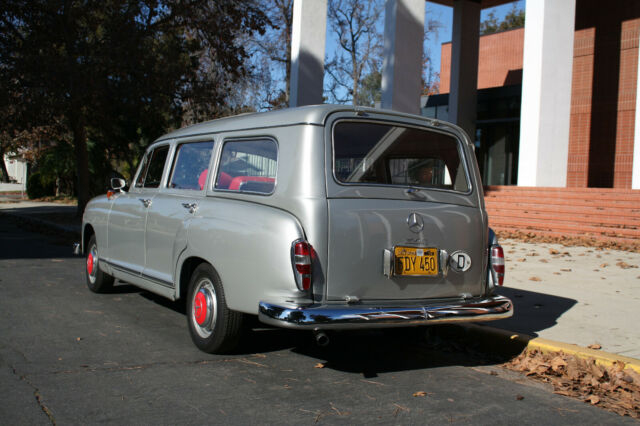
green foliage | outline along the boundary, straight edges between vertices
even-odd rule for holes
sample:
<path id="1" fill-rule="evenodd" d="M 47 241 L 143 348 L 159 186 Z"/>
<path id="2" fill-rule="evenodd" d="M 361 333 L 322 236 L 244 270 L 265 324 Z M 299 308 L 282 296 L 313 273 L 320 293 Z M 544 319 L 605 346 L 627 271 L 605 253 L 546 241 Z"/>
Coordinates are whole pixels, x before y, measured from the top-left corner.
<path id="1" fill-rule="evenodd" d="M 29 175 L 27 182 L 27 194 L 30 199 L 40 198 L 42 197 L 55 195 L 55 189 L 53 184 L 47 181 L 43 177 L 40 172 L 36 172 Z"/>
<path id="2" fill-rule="evenodd" d="M 503 20 L 499 22 L 493 11 L 488 14 L 486 19 L 480 23 L 480 34 L 485 35 L 512 29 L 523 27 L 525 22 L 525 11 L 522 9 L 518 9 L 517 3 L 513 3 L 510 12 L 506 14 Z"/>
<path id="3" fill-rule="evenodd" d="M 62 2 L 58 0 L 4 0 L 0 23 L 0 87 L 17 87 L 20 95 L 21 125 L 25 130 L 50 125 L 55 121 L 60 122 L 69 138 L 75 158 L 79 212 L 83 210 L 92 190 L 91 168 L 97 173 L 106 172 L 102 165 L 127 163 L 130 170 L 144 148 L 158 136 L 186 121 L 197 121 L 215 116 L 226 108 L 226 101 L 233 86 L 246 72 L 244 66 L 247 53 L 237 37 L 263 31 L 268 21 L 262 11 L 251 0 L 91 0 Z M 95 153 L 88 153 L 87 140 L 93 140 Z M 3 105 L 8 104 L 0 101 L 0 117 L 5 117 Z"/>

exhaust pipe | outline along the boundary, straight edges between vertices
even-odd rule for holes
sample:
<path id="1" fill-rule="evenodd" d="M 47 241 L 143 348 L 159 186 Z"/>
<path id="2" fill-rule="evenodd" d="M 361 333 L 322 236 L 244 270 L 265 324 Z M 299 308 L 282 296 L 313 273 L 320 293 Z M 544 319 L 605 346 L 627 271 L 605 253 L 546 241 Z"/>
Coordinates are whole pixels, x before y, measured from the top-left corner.
<path id="1" fill-rule="evenodd" d="M 324 332 L 320 330 L 316 330 L 315 332 L 314 330 L 314 335 L 316 342 L 317 345 L 321 347 L 325 347 L 329 344 L 330 340 L 327 334 Z"/>

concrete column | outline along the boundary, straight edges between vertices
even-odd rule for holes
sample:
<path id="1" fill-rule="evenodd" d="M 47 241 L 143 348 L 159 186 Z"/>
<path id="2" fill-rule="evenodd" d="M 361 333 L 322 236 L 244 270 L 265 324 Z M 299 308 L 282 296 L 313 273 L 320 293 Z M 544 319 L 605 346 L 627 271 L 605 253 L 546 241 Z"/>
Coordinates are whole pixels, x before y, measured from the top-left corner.
<path id="1" fill-rule="evenodd" d="M 518 176 L 518 186 L 565 187 L 567 181 L 570 114 L 575 16 L 576 0 L 537 0 L 526 2 L 521 119 Z"/>
<path id="2" fill-rule="evenodd" d="M 638 55 L 637 82 L 636 91 L 636 100 L 635 123 L 634 146 L 633 164 L 632 173 L 632 189 L 640 189 L 640 44 L 639 42 Z"/>
<path id="3" fill-rule="evenodd" d="M 291 66 L 290 107 L 323 103 L 323 83 L 327 12 L 327 0 L 294 0 L 293 10 Z"/>
<path id="4" fill-rule="evenodd" d="M 382 77 L 382 108 L 416 114 L 420 114 L 420 107 L 423 41 L 424 35 L 425 0 L 387 0 L 385 14 L 383 66 Z"/>
<path id="5" fill-rule="evenodd" d="M 454 0 L 453 13 L 451 63 L 451 79 L 449 101 L 449 120 L 459 125 L 469 134 L 471 141 L 475 141 L 475 124 L 477 117 L 477 83 L 479 47 L 480 3 L 472 0 Z"/>

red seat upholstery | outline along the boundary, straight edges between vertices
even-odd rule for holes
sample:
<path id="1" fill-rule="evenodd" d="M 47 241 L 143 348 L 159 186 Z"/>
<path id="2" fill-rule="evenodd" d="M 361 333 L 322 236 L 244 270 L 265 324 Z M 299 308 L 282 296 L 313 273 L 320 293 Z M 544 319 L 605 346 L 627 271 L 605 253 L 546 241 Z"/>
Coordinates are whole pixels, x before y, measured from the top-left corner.
<path id="1" fill-rule="evenodd" d="M 198 184 L 201 191 L 203 189 L 206 183 L 206 179 L 208 171 L 208 169 L 205 169 L 200 175 L 198 180 Z"/>
<path id="2" fill-rule="evenodd" d="M 242 184 L 249 181 L 263 182 L 267 182 L 274 183 L 276 179 L 267 177 L 249 176 L 238 176 L 234 178 L 230 182 L 228 189 L 231 190 L 239 190 Z"/>
<path id="3" fill-rule="evenodd" d="M 224 189 L 228 189 L 229 186 L 232 180 L 232 178 L 229 174 L 224 172 L 220 172 L 217 183 L 216 184 L 216 188 Z"/>

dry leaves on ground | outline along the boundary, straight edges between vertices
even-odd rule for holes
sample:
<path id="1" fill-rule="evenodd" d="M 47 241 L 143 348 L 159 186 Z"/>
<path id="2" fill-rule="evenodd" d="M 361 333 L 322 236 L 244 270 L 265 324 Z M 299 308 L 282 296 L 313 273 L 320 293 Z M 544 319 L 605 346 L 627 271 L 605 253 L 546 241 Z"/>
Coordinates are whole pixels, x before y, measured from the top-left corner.
<path id="1" fill-rule="evenodd" d="M 630 265 L 623 261 L 620 261 L 616 263 L 617 266 L 623 269 L 638 268 L 638 266 L 636 265 Z"/>
<path id="2" fill-rule="evenodd" d="M 499 239 L 514 239 L 525 242 L 534 243 L 547 243 L 560 244 L 566 246 L 581 246 L 588 247 L 605 248 L 635 252 L 640 252 L 640 241 L 636 240 L 634 241 L 624 242 L 608 240 L 596 240 L 595 238 L 583 236 L 565 236 L 559 237 L 537 234 L 533 232 L 498 230 L 497 233 Z M 561 254 L 559 253 L 551 253 L 552 248 L 549 253 L 554 254 Z"/>
<path id="3" fill-rule="evenodd" d="M 541 281 L 541 278 L 540 278 L 536 276 L 533 276 L 529 278 L 530 281 L 534 281 L 537 282 Z"/>
<path id="4" fill-rule="evenodd" d="M 622 415 L 627 415 L 634 418 L 640 418 L 640 374 L 629 368 L 624 369 L 624 363 L 618 362 L 610 367 L 601 366 L 596 364 L 593 358 L 586 360 L 562 353 L 542 353 L 537 350 L 526 351 L 506 364 L 507 368 L 522 372 L 539 380 L 553 384 L 554 393 L 574 397 Z"/>

